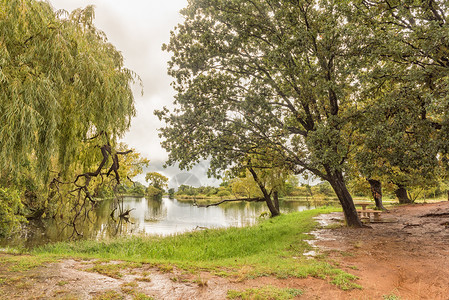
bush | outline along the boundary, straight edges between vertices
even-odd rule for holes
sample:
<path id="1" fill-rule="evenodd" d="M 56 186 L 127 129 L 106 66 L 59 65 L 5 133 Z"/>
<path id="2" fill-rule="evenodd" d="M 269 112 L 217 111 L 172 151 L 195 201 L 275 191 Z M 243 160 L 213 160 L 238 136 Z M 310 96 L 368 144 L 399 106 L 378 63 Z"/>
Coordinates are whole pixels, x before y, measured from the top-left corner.
<path id="1" fill-rule="evenodd" d="M 130 189 L 129 190 L 130 193 L 134 195 L 141 196 L 143 196 L 145 193 L 145 187 L 142 185 L 138 185 L 136 184 L 135 186 Z"/>
<path id="2" fill-rule="evenodd" d="M 19 193 L 14 190 L 0 187 L 0 237 L 5 237 L 10 235 L 14 229 L 15 229 L 23 222 L 27 220 L 21 215 L 23 209 L 23 205 L 20 199 Z"/>
<path id="3" fill-rule="evenodd" d="M 106 198 L 110 198 L 114 197 L 114 193 L 113 189 L 109 186 L 105 184 L 101 185 L 99 185 L 96 189 L 94 195 L 95 197 L 104 199 Z M 121 192 L 125 190 L 122 186 L 119 186 L 119 192 Z"/>
<path id="4" fill-rule="evenodd" d="M 318 184 L 314 187 L 317 187 L 319 192 L 320 193 L 328 197 L 335 197 L 336 195 L 333 189 L 330 184 L 331 183 L 326 182 L 322 182 Z"/>
<path id="5" fill-rule="evenodd" d="M 221 198 L 228 196 L 232 195 L 231 194 L 229 191 L 225 190 L 220 190 L 219 192 L 218 190 L 217 196 L 219 196 Z"/>
<path id="6" fill-rule="evenodd" d="M 146 189 L 145 196 L 152 199 L 161 199 L 163 195 L 163 190 L 162 190 L 150 185 L 150 186 Z"/>
<path id="7" fill-rule="evenodd" d="M 168 190 L 169 197 L 170 199 L 174 198 L 175 193 L 175 189 L 173 188 L 171 188 L 169 189 Z"/>

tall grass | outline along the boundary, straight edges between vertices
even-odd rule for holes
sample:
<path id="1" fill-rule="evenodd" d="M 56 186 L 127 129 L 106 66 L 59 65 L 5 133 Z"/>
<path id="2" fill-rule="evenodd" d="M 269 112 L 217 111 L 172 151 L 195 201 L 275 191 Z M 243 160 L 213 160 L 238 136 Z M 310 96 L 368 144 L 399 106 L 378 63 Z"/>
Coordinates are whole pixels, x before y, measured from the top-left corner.
<path id="1" fill-rule="evenodd" d="M 307 259 L 301 255 L 310 248 L 306 240 L 310 238 L 309 232 L 315 228 L 317 224 L 313 217 L 319 214 L 335 211 L 337 208 L 322 208 L 318 209 L 288 214 L 262 221 L 254 226 L 240 228 L 212 229 L 166 237 L 134 236 L 119 238 L 107 241 L 88 241 L 66 242 L 49 245 L 35 249 L 33 254 L 38 254 L 90 258 L 110 259 L 151 263 L 159 265 L 175 265 L 186 269 L 195 270 L 199 268 L 213 270 L 218 274 L 248 277 L 268 275 L 273 275 L 279 277 L 287 277 L 291 276 L 300 277 L 313 276 L 333 279 L 338 278 L 343 280 L 343 284 L 351 284 L 355 277 L 333 267 L 322 259 Z"/>
<path id="2" fill-rule="evenodd" d="M 308 233 L 317 225 L 313 219 L 317 214 L 329 212 L 330 208 L 323 208 L 303 212 L 293 213 L 262 221 L 257 225 L 248 227 L 220 229 L 211 229 L 165 237 L 143 236 L 132 236 L 119 238 L 106 241 L 96 241 L 90 240 L 86 241 L 64 242 L 45 246 L 35 249 L 35 253 L 49 253 L 62 255 L 95 257 L 102 258 L 147 261 L 170 261 L 174 262 L 189 261 L 193 262 L 208 261 L 215 261 L 231 259 L 240 259 L 260 255 L 272 255 L 284 250 L 295 250 L 299 253 L 309 247 L 304 240 L 309 238 Z"/>

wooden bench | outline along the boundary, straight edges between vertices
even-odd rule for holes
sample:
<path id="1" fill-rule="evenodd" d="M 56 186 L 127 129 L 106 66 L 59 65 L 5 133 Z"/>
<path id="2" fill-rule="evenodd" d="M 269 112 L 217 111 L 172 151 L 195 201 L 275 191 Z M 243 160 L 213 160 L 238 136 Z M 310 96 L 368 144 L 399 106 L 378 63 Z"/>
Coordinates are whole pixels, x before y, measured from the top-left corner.
<path id="1" fill-rule="evenodd" d="M 359 216 L 360 219 L 364 219 L 370 222 L 371 218 L 371 213 L 373 216 L 373 221 L 381 221 L 381 215 L 382 211 L 369 209 L 363 209 L 361 210 L 357 210 L 357 212 Z"/>

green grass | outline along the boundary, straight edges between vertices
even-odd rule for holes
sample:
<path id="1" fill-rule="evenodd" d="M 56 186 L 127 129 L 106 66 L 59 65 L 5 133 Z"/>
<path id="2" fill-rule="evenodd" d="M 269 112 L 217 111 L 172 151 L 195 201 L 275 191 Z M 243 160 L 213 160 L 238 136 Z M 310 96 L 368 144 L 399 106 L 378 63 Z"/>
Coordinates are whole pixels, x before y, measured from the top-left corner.
<path id="1" fill-rule="evenodd" d="M 120 300 L 125 299 L 125 297 L 119 293 L 113 290 L 111 290 L 98 294 L 97 296 L 93 297 L 93 300 Z"/>
<path id="2" fill-rule="evenodd" d="M 112 263 L 114 264 L 105 263 L 99 262 L 101 263 L 95 263 L 93 267 L 91 268 L 86 269 L 86 271 L 93 272 L 94 272 L 117 279 L 122 277 L 123 275 L 121 271 L 128 269 L 137 268 L 141 266 L 139 263 L 132 263 L 128 262 L 120 263 Z"/>
<path id="3" fill-rule="evenodd" d="M 138 288 L 138 283 L 134 281 L 132 282 L 128 282 L 121 285 L 121 290 L 123 293 L 128 295 L 131 296 L 133 300 L 153 300 L 155 299 L 150 296 L 148 296 L 143 293 L 142 293 L 137 290 Z"/>
<path id="4" fill-rule="evenodd" d="M 383 295 L 383 299 L 386 300 L 398 300 L 402 299 L 400 297 L 395 295 L 396 294 L 391 294 L 389 295 Z"/>
<path id="5" fill-rule="evenodd" d="M 7 268 L 7 271 L 14 272 L 28 271 L 28 270 L 57 261 L 56 257 L 49 257 L 45 255 L 40 256 L 20 255 L 5 255 L 0 257 L 0 263 L 2 266 Z"/>
<path id="6" fill-rule="evenodd" d="M 239 299 L 246 300 L 244 299 L 259 300 L 257 299 L 264 300 L 272 299 L 275 300 L 283 300 L 292 299 L 297 296 L 302 295 L 302 291 L 298 289 L 287 288 L 285 289 L 279 288 L 272 286 L 266 286 L 261 288 L 257 288 L 247 289 L 243 291 L 229 290 L 227 294 L 227 298 L 232 299 Z"/>
<path id="7" fill-rule="evenodd" d="M 56 285 L 60 286 L 63 286 L 69 283 L 68 281 L 60 281 L 56 283 L 58 284 Z"/>
<path id="8" fill-rule="evenodd" d="M 152 262 L 192 262 L 196 263 L 201 262 L 223 262 L 227 263 L 234 260 L 246 260 L 251 257 L 258 256 L 264 259 L 266 254 L 270 254 L 280 251 L 295 251 L 299 252 L 308 248 L 307 244 L 304 240 L 310 237 L 306 234 L 316 226 L 316 222 L 312 219 L 313 216 L 331 211 L 327 208 L 289 214 L 264 221 L 258 225 L 249 227 L 207 230 L 168 237 L 153 237 L 133 236 L 120 238 L 108 241 L 97 242 L 92 240 L 88 241 L 65 242 L 45 246 L 34 250 L 34 254 L 55 254 L 80 257 L 126 260 Z"/>
<path id="9" fill-rule="evenodd" d="M 311 237 L 307 234 L 314 229 L 317 225 L 313 217 L 319 214 L 338 210 L 334 208 L 322 208 L 301 212 L 288 214 L 262 221 L 257 225 L 249 227 L 207 230 L 168 237 L 157 237 L 131 236 L 101 242 L 95 241 L 83 241 L 59 243 L 35 249 L 33 253 L 39 255 L 63 257 L 94 258 L 149 263 L 169 272 L 176 266 L 193 273 L 202 270 L 207 270 L 221 276 L 236 276 L 242 279 L 252 278 L 260 276 L 275 276 L 279 278 L 311 276 L 328 279 L 335 284 L 343 288 L 354 287 L 353 283 L 355 277 L 336 268 L 320 258 L 308 259 L 301 255 L 311 248 L 305 241 Z"/>
<path id="10" fill-rule="evenodd" d="M 331 283 L 332 283 L 340 287 L 341 289 L 346 290 L 358 289 L 362 289 L 362 287 L 354 282 L 357 278 L 356 276 L 352 275 L 340 270 L 340 272 L 337 272 L 333 277 Z"/>

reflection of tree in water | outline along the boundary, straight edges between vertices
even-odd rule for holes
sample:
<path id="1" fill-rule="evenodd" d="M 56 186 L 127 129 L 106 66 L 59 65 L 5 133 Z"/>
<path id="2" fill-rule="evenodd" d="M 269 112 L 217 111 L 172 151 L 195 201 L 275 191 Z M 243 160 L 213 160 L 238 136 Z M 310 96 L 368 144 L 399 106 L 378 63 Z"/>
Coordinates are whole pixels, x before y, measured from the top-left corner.
<path id="1" fill-rule="evenodd" d="M 166 208 L 162 199 L 146 199 L 147 201 L 147 210 L 145 213 L 145 218 L 144 216 L 145 221 L 157 221 L 166 218 L 168 213 Z"/>
<path id="2" fill-rule="evenodd" d="M 102 237 L 114 237 L 122 234 L 123 233 L 131 233 L 136 231 L 137 225 L 130 220 L 130 212 L 136 209 L 134 207 L 126 209 L 124 203 L 124 197 L 120 197 L 117 202 L 117 199 L 110 203 L 110 207 L 108 211 L 113 211 L 109 214 L 109 218 L 107 220 L 107 227 L 104 228 L 105 230 Z M 136 204 L 143 200 L 140 198 L 133 198 Z"/>
<path id="3" fill-rule="evenodd" d="M 125 220 L 115 220 L 110 217 L 111 207 L 112 200 L 97 201 L 94 209 L 90 210 L 87 220 L 79 219 L 74 225 L 82 235 L 74 235 L 73 226 L 67 226 L 65 223 L 55 219 L 49 219 L 32 220 L 16 235 L 7 241 L 3 241 L 10 246 L 20 246 L 28 248 L 54 242 L 70 240 L 71 239 L 95 239 L 103 237 L 110 237 L 124 231 L 128 225 L 123 222 Z"/>
<path id="4" fill-rule="evenodd" d="M 97 206 L 89 214 L 89 221 L 81 221 L 76 225 L 83 232 L 83 236 L 78 237 L 81 239 L 88 238 L 94 239 L 108 237 L 113 237 L 127 231 L 127 227 L 134 225 L 129 222 L 129 215 L 125 214 L 122 218 L 120 215 L 127 211 L 123 207 L 123 199 L 115 199 L 113 200 L 105 200 L 98 202 Z M 68 234 L 62 234 L 63 240 L 69 238 Z"/>
<path id="5" fill-rule="evenodd" d="M 123 198 L 114 198 L 116 199 L 104 200 L 97 202 L 96 207 L 89 212 L 88 221 L 84 220 L 79 221 L 75 225 L 83 234 L 75 237 L 78 239 L 95 239 L 116 236 L 126 232 L 133 232 L 136 225 L 129 221 L 129 212 L 132 210 L 126 210 L 123 205 Z M 51 228 L 55 227 L 59 232 L 56 238 L 53 233 L 49 238 L 53 241 L 61 241 L 71 239 L 73 239 L 73 231 L 70 227 L 58 228 L 59 227 L 56 222 Z"/>
<path id="6" fill-rule="evenodd" d="M 285 212 L 294 212 L 299 210 L 303 210 L 304 208 L 308 210 L 308 209 L 315 208 L 316 206 L 316 202 L 314 201 L 283 201 L 282 203 L 282 207 Z"/>
<path id="7" fill-rule="evenodd" d="M 140 230 L 143 230 L 144 224 L 150 222 L 157 222 L 168 218 L 168 213 L 172 218 L 175 211 L 178 215 L 174 217 L 179 217 L 182 212 L 196 211 L 197 209 L 204 210 L 196 214 L 196 216 L 208 215 L 207 220 L 212 222 L 216 220 L 218 216 L 224 218 L 229 226 L 244 226 L 256 223 L 263 212 L 269 212 L 264 202 L 244 202 L 224 203 L 219 207 L 199 208 L 187 203 L 175 203 L 171 200 L 165 198 L 161 200 L 153 200 L 142 198 L 125 199 L 125 204 L 122 209 L 126 211 L 131 208 L 136 207 L 131 220 L 134 223 L 129 223 L 124 219 L 118 219 L 119 209 L 112 219 L 110 214 L 113 203 L 112 199 L 97 202 L 95 209 L 90 212 L 89 218 L 89 222 L 80 223 L 76 225 L 84 234 L 76 239 L 98 239 L 116 236 L 121 234 L 136 233 Z M 42 222 L 31 222 L 15 242 L 10 240 L 6 243 L 10 246 L 16 246 L 31 247 L 52 242 L 68 240 L 73 232 L 71 227 L 63 228 L 62 224 L 54 220 L 45 220 Z M 313 208 L 317 206 L 332 205 L 333 202 L 327 201 L 302 201 L 298 202 L 282 201 L 281 208 L 284 212 L 301 210 Z M 206 210 L 211 210 L 207 215 Z"/>
<path id="8" fill-rule="evenodd" d="M 263 213 L 268 210 L 264 203 L 260 202 L 252 202 L 240 201 L 242 202 L 227 203 L 222 205 L 222 208 L 227 216 L 229 216 L 236 221 L 238 226 L 243 226 L 249 224 L 253 224 L 255 219 L 259 217 Z"/>

